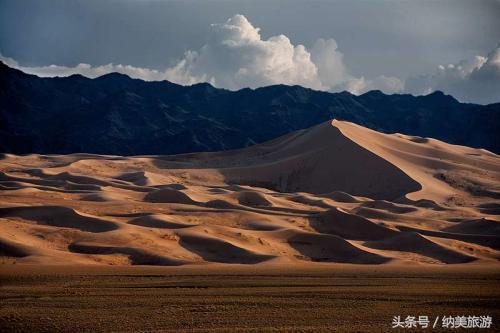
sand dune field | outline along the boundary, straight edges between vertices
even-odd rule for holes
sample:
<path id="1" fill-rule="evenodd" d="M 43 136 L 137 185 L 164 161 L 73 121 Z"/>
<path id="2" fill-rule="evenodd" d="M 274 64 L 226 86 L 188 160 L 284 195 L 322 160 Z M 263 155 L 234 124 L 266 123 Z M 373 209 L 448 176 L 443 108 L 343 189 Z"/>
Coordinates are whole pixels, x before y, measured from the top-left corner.
<path id="1" fill-rule="evenodd" d="M 408 264 L 497 264 L 500 257 L 500 157 L 488 151 L 447 144 L 436 140 L 397 134 L 383 134 L 346 122 L 332 121 L 242 150 L 169 156 L 145 156 L 127 157 L 80 154 L 62 155 L 4 155 L 0 162 L 0 247 L 2 263 L 33 264 L 144 265 L 177 266 L 191 264 L 240 264 L 255 265 L 278 264 L 339 263 L 373 265 Z"/>

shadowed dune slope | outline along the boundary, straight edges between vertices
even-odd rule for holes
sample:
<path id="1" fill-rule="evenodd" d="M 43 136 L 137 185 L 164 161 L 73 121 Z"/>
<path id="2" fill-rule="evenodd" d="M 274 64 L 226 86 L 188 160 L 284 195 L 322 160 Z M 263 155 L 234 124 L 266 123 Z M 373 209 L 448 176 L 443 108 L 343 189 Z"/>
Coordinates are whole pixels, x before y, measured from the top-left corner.
<path id="1" fill-rule="evenodd" d="M 465 221 L 457 224 L 443 229 L 445 231 L 454 233 L 471 234 L 496 235 L 500 235 L 500 221 L 495 221 L 484 218 L 480 219 L 467 221 Z"/>
<path id="2" fill-rule="evenodd" d="M 229 183 L 243 184 L 266 187 L 285 192 L 294 192 L 298 191 L 319 194 L 337 191 L 380 199 L 395 199 L 407 193 L 417 191 L 421 188 L 420 185 L 395 166 L 355 143 L 342 134 L 338 128 L 327 122 L 306 130 L 300 131 L 267 143 L 219 156 L 213 155 L 211 160 L 206 161 L 208 167 L 215 167 L 221 172 Z"/>
<path id="3" fill-rule="evenodd" d="M 310 222 L 312 227 L 319 232 L 329 234 L 335 235 L 349 239 L 360 240 L 374 240 L 386 238 L 392 236 L 398 232 L 379 225 L 363 217 L 345 212 L 337 208 L 333 208 L 325 212 L 320 213 L 316 216 L 312 217 Z"/>
<path id="4" fill-rule="evenodd" d="M 83 231 L 94 232 L 104 232 L 114 230 L 118 228 L 116 224 L 98 218 L 85 216 L 80 214 L 73 209 L 67 207 L 57 206 L 33 206 L 29 207 L 18 207 L 0 208 L 0 217 L 16 217 L 33 221 L 37 223 L 58 227 L 72 228 L 79 229 Z"/>

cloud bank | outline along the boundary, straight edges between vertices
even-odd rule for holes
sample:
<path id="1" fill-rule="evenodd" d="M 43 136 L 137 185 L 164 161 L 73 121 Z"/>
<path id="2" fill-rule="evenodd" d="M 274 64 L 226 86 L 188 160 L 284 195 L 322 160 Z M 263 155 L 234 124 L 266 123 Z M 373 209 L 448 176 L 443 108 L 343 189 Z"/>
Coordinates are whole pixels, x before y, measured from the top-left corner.
<path id="1" fill-rule="evenodd" d="M 217 87 L 235 90 L 247 87 L 253 88 L 275 84 L 300 85 L 314 89 L 335 91 L 346 90 L 358 94 L 373 89 L 380 89 L 388 93 L 400 91 L 403 85 L 399 79 L 381 76 L 372 80 L 352 76 L 343 61 L 343 55 L 339 50 L 334 39 L 318 39 L 310 51 L 304 45 L 293 45 L 289 38 L 284 35 L 274 36 L 266 40 L 260 34 L 260 29 L 255 27 L 242 15 L 235 15 L 222 24 L 211 24 L 208 43 L 196 51 L 187 51 L 184 56 L 176 65 L 162 71 L 125 65 L 110 64 L 99 66 L 92 66 L 88 64 L 80 64 L 74 67 L 52 65 L 40 67 L 23 67 L 12 59 L 2 57 L 1 59 L 9 65 L 29 73 L 41 76 L 66 76 L 78 74 L 93 78 L 112 72 L 117 72 L 148 81 L 167 80 L 181 84 L 192 84 L 200 82 L 208 82 Z"/>
<path id="2" fill-rule="evenodd" d="M 440 65 L 437 69 L 435 73 L 428 75 L 423 75 L 406 80 L 406 88 L 405 90 L 413 94 L 425 94 L 437 90 L 441 90 L 452 95 L 461 101 L 482 103 L 484 104 L 500 102 L 500 43 L 496 48 L 486 56 L 475 56 L 473 59 L 463 60 L 456 64 Z"/>
<path id="3" fill-rule="evenodd" d="M 259 28 L 254 27 L 244 15 L 235 15 L 224 23 L 211 25 L 209 38 L 206 44 L 198 50 L 189 50 L 175 65 L 164 70 L 155 70 L 125 65 L 110 64 L 99 66 L 80 64 L 74 67 L 59 66 L 55 65 L 39 67 L 23 67 L 12 59 L 0 56 L 2 61 L 25 72 L 42 76 L 64 76 L 79 74 L 92 78 L 113 72 L 117 72 L 148 81 L 168 80 L 180 84 L 188 85 L 200 82 L 208 82 L 217 87 L 235 90 L 247 87 L 255 88 L 275 84 L 299 85 L 319 90 L 334 91 L 346 90 L 357 95 L 376 88 L 386 93 L 409 92 L 416 94 L 426 94 L 435 90 L 442 90 L 464 101 L 487 103 L 500 101 L 498 94 L 500 83 L 500 52 L 498 47 L 486 57 L 478 56 L 471 60 L 452 65 L 440 66 L 436 73 L 408 79 L 406 83 L 399 78 L 382 75 L 374 78 L 357 77 L 351 74 L 344 62 L 344 55 L 340 52 L 335 39 L 318 39 L 310 50 L 302 45 L 294 45 L 286 35 L 274 36 L 263 40 Z"/>

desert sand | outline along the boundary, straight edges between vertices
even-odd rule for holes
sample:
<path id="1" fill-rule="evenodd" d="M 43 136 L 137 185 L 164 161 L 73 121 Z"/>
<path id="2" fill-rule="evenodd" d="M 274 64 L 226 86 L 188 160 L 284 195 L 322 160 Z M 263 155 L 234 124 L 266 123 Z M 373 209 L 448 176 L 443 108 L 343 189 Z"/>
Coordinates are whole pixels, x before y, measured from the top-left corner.
<path id="1" fill-rule="evenodd" d="M 499 267 L 500 249 L 500 157 L 488 151 L 447 144 L 436 140 L 397 134 L 382 134 L 351 123 L 334 121 L 296 132 L 266 143 L 240 150 L 167 156 L 105 156 L 85 154 L 16 156 L 6 154 L 0 161 L 0 249 L 4 268 L 13 264 L 60 265 L 154 265 L 165 266 L 238 264 L 247 265 L 307 265 L 357 264 L 366 265 L 431 265 L 462 264 L 472 267 L 480 266 Z"/>

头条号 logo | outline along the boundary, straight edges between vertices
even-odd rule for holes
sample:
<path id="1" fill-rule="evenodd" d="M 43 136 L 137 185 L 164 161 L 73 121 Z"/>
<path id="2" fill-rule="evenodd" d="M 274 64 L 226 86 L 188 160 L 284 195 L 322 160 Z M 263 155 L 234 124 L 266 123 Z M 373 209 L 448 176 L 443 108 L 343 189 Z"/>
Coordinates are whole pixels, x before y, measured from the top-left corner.
<path id="1" fill-rule="evenodd" d="M 473 328 L 491 328 L 493 324 L 492 317 L 490 316 L 442 316 L 430 317 L 425 315 L 413 316 L 409 315 L 405 317 L 399 316 L 394 316 L 392 322 L 392 328 L 405 328 L 409 329 L 414 328 L 420 328 L 424 329 L 429 328 L 446 328 L 453 329 L 464 328 L 468 329 Z"/>

